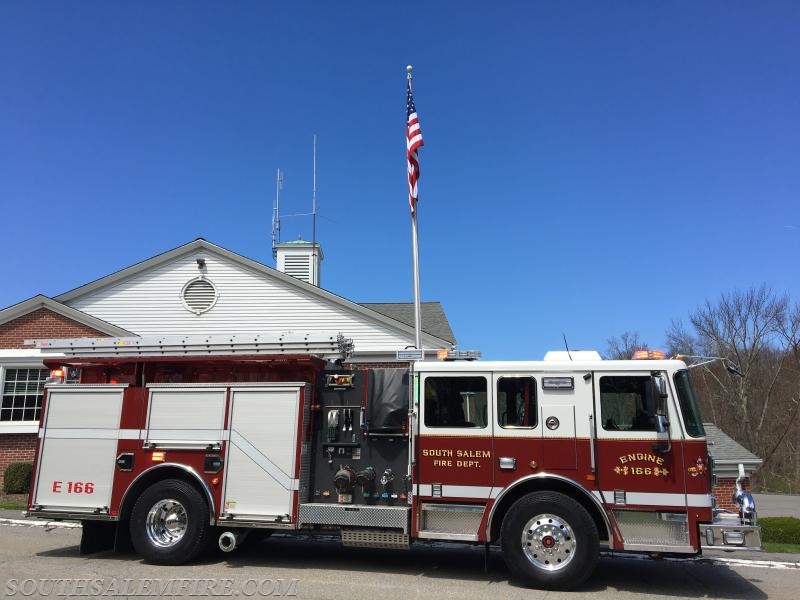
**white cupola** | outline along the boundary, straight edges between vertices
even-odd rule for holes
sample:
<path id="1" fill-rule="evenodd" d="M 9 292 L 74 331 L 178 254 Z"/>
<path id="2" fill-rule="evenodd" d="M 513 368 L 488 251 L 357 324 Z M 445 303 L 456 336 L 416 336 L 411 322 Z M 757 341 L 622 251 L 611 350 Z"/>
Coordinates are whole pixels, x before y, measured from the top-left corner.
<path id="1" fill-rule="evenodd" d="M 316 286 L 320 286 L 320 264 L 324 257 L 319 244 L 306 241 L 299 238 L 297 240 L 275 244 L 276 256 L 276 269 L 284 273 Z"/>

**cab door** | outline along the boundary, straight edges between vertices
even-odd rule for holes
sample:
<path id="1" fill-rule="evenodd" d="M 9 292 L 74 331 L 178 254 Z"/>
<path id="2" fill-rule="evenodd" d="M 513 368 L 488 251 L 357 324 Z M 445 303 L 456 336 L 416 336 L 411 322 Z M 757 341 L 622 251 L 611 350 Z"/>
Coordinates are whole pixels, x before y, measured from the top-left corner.
<path id="1" fill-rule="evenodd" d="M 500 490 L 520 478 L 538 472 L 543 461 L 543 428 L 539 405 L 540 390 L 537 376 L 532 374 L 510 373 L 494 373 L 493 380 L 496 419 L 495 423 L 494 456 L 494 484 Z"/>
<path id="2" fill-rule="evenodd" d="M 494 413 L 492 403 L 491 374 L 476 372 L 421 372 L 419 382 L 421 404 L 416 452 L 418 471 L 418 495 L 422 498 L 430 498 L 485 502 L 490 498 L 493 482 L 492 434 Z"/>
<path id="3" fill-rule="evenodd" d="M 597 464 L 597 482 L 605 503 L 612 510 L 619 525 L 626 549 L 639 549 L 652 545 L 655 537 L 659 538 L 658 545 L 675 549 L 688 545 L 688 527 L 679 514 L 686 509 L 685 479 L 683 472 L 682 437 L 677 414 L 670 414 L 674 405 L 671 401 L 666 402 L 668 413 L 666 417 L 675 424 L 665 432 L 658 432 L 657 404 L 659 392 L 650 373 L 641 371 L 621 372 L 594 372 Z"/>

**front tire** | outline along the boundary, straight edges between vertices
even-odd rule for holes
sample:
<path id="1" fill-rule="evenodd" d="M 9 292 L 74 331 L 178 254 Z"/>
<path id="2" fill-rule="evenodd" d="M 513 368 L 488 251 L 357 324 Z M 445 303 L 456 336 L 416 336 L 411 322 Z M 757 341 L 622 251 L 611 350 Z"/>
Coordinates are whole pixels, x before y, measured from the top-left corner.
<path id="1" fill-rule="evenodd" d="M 501 540 L 505 561 L 515 579 L 530 587 L 565 590 L 579 586 L 594 572 L 599 556 L 599 538 L 596 526 L 592 518 L 578 502 L 563 494 L 555 492 L 535 492 L 522 497 L 511 506 L 502 523 Z"/>
<path id="2" fill-rule="evenodd" d="M 208 504 L 199 491 L 187 482 L 177 479 L 169 479 L 154 484 L 145 490 L 137 500 L 133 508 L 130 521 L 130 535 L 134 548 L 147 562 L 166 565 L 182 564 L 195 558 L 207 545 L 210 531 Z"/>

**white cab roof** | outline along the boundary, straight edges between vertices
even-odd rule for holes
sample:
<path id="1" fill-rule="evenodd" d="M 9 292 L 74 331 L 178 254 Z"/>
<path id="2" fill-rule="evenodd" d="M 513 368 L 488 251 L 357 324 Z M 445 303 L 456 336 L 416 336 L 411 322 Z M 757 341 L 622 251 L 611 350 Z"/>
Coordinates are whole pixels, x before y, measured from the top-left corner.
<path id="1" fill-rule="evenodd" d="M 414 363 L 414 370 L 418 372 L 550 372 L 631 371 L 674 371 L 687 368 L 686 364 L 682 361 L 676 360 L 569 360 L 565 361 L 422 361 Z"/>

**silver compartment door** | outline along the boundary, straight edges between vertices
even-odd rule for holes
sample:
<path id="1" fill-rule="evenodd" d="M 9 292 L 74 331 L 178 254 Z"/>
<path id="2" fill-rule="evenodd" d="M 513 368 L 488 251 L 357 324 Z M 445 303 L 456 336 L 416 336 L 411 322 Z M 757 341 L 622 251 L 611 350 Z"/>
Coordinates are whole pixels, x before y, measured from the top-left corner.
<path id="1" fill-rule="evenodd" d="M 190 384 L 154 384 L 148 386 L 150 395 L 145 445 L 152 448 L 175 449 L 218 449 L 222 441 L 226 403 L 227 387 L 218 385 L 214 386 Z"/>
<path id="2" fill-rule="evenodd" d="M 236 518 L 271 521 L 293 515 L 293 492 L 299 489 L 299 481 L 296 475 L 298 420 L 300 412 L 300 387 L 281 386 L 257 388 L 231 388 L 230 439 L 226 458 L 225 483 L 223 498 L 223 513 Z"/>
<path id="3" fill-rule="evenodd" d="M 98 387 L 70 385 L 69 386 L 49 388 L 41 444 L 33 503 L 49 510 L 62 510 L 72 512 L 93 512 L 106 509 L 110 503 L 119 433 L 121 410 L 125 386 L 108 386 Z"/>

